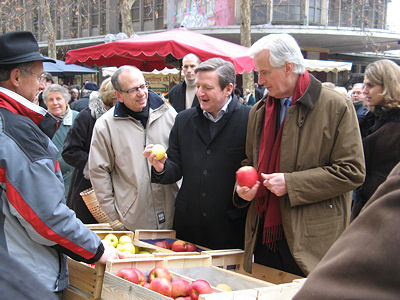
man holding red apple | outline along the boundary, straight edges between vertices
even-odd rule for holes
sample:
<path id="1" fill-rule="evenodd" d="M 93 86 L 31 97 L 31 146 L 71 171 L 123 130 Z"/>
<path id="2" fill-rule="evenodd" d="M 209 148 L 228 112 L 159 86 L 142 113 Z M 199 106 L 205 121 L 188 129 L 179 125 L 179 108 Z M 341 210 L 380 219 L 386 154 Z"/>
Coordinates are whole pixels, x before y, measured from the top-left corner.
<path id="1" fill-rule="evenodd" d="M 235 70 L 232 64 L 219 58 L 213 58 L 199 64 L 195 71 L 196 75 L 197 97 L 200 105 L 180 112 L 177 116 L 169 138 L 169 145 L 166 156 L 162 160 L 157 160 L 150 146 L 145 149 L 144 154 L 149 160 L 153 166 L 152 175 L 152 181 L 164 184 L 169 184 L 183 178 L 182 186 L 176 199 L 175 205 L 174 228 L 178 238 L 184 240 L 213 249 L 239 248 L 243 249 L 245 209 L 239 209 L 233 206 L 232 199 L 232 192 L 235 182 L 235 172 L 240 166 L 241 160 L 245 158 L 244 148 L 245 144 L 249 107 L 240 103 L 236 97 L 231 95 L 235 84 Z"/>
<path id="2" fill-rule="evenodd" d="M 239 207 L 249 207 L 246 224 L 245 253 L 245 269 L 250 272 L 253 253 L 255 262 L 303 276 L 312 271 L 333 243 L 348 225 L 352 191 L 364 181 L 365 167 L 362 151 L 362 144 L 356 116 L 352 103 L 334 91 L 322 86 L 320 82 L 306 71 L 301 50 L 294 38 L 286 34 L 270 34 L 257 41 L 249 50 L 254 57 L 255 67 L 259 73 L 258 82 L 264 85 L 269 93 L 252 108 L 249 118 L 246 147 L 246 158 L 241 165 L 253 166 L 258 170 L 259 180 L 252 188 L 238 185 L 234 203 Z"/>

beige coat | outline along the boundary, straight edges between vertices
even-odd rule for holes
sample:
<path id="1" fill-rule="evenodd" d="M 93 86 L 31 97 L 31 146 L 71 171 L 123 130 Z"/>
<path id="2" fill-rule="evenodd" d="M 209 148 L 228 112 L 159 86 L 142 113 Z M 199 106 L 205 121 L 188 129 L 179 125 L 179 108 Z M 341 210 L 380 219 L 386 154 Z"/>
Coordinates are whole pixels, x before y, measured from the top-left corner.
<path id="1" fill-rule="evenodd" d="M 323 87 L 319 81 L 311 76 L 311 82 L 304 95 L 292 106 L 288 110 L 282 134 L 280 158 L 280 172 L 284 173 L 288 192 L 285 196 L 281 197 L 280 206 L 284 231 L 291 252 L 295 260 L 304 273 L 308 274 L 316 265 L 332 244 L 348 225 L 350 211 L 351 191 L 363 183 L 365 171 L 362 144 L 357 119 L 352 103 L 334 90 Z M 265 98 L 255 105 L 250 112 L 247 134 L 246 152 L 247 158 L 242 164 L 257 166 L 260 139 L 265 113 Z M 251 258 L 253 253 L 259 226 L 259 218 L 252 200 L 249 207 L 246 224 L 245 251 L 245 268 L 249 271 L 251 267 Z M 243 199 L 234 198 L 235 205 L 242 206 L 249 204 Z"/>
<path id="2" fill-rule="evenodd" d="M 161 144 L 167 147 L 170 131 L 174 123 L 176 112 L 171 106 L 165 103 L 160 104 L 157 99 L 158 107 L 154 109 L 150 107 L 149 118 L 145 130 L 139 122 L 122 111 L 120 103 L 103 115 L 95 124 L 89 157 L 90 178 L 100 205 L 112 220 L 119 219 L 128 230 L 143 229 L 168 229 L 172 228 L 174 212 L 174 204 L 178 189 L 177 184 L 164 185 L 151 183 L 151 166 L 143 155 L 144 147 L 149 144 Z"/>

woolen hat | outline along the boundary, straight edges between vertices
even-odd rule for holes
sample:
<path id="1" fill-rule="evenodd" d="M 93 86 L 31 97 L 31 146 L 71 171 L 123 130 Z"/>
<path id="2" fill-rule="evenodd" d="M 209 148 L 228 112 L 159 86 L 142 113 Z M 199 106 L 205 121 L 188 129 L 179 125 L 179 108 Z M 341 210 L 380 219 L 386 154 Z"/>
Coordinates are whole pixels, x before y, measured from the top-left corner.
<path id="1" fill-rule="evenodd" d="M 84 85 L 84 89 L 94 91 L 98 91 L 99 88 L 98 87 L 96 83 L 89 81 L 88 83 L 87 81 Z"/>
<path id="2" fill-rule="evenodd" d="M 35 38 L 31 32 L 27 31 L 14 31 L 16 32 L 11 32 L 0 35 L 0 65 L 8 65 L 21 63 L 39 61 L 56 63 L 54 59 L 46 58 L 40 54 L 38 44 Z"/>

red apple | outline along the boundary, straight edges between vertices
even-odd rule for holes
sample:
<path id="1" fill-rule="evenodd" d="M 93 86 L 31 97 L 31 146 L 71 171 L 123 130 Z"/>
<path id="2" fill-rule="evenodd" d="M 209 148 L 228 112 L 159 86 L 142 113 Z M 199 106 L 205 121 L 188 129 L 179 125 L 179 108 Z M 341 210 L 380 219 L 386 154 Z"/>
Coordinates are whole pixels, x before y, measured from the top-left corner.
<path id="1" fill-rule="evenodd" d="M 168 241 L 165 240 L 159 241 L 153 244 L 156 246 L 167 249 L 171 249 L 171 246 Z"/>
<path id="2" fill-rule="evenodd" d="M 180 297 L 184 297 L 189 295 L 190 284 L 186 281 L 182 279 L 179 279 L 172 281 L 172 297 L 175 298 Z"/>
<path id="3" fill-rule="evenodd" d="M 116 276 L 120 277 L 133 283 L 138 284 L 139 280 L 137 272 L 132 268 L 123 268 L 118 271 L 117 270 Z"/>
<path id="4" fill-rule="evenodd" d="M 161 294 L 166 296 L 171 297 L 172 293 L 172 283 L 168 279 L 159 277 L 161 278 L 155 278 L 151 281 L 149 289 L 150 289 Z"/>
<path id="5" fill-rule="evenodd" d="M 136 268 L 131 268 L 137 273 L 138 277 L 138 284 L 143 286 L 146 280 L 145 281 L 145 277 L 142 271 Z"/>
<path id="6" fill-rule="evenodd" d="M 197 280 L 193 282 L 190 287 L 190 296 L 192 300 L 197 300 L 200 294 L 208 294 L 212 293 L 212 289 L 210 285 L 207 281 L 203 280 Z"/>
<path id="7" fill-rule="evenodd" d="M 186 251 L 189 252 L 194 252 L 198 249 L 197 248 L 193 243 L 187 243 L 186 246 Z"/>
<path id="8" fill-rule="evenodd" d="M 242 187 L 243 186 L 249 187 L 249 188 L 253 187 L 256 183 L 258 178 L 258 176 L 257 172 L 255 168 L 251 166 L 246 166 L 239 168 L 236 173 L 236 180 L 238 185 Z"/>
<path id="9" fill-rule="evenodd" d="M 148 288 L 149 290 L 150 287 L 150 283 L 146 282 L 144 282 L 143 287 Z"/>
<path id="10" fill-rule="evenodd" d="M 177 252 L 184 252 L 188 251 L 186 249 L 186 242 L 185 242 L 181 240 L 178 240 L 174 241 L 171 245 L 171 250 Z"/>
<path id="11" fill-rule="evenodd" d="M 149 274 L 149 280 L 150 284 L 155 278 L 164 278 L 170 281 L 171 281 L 171 275 L 167 268 L 161 267 L 156 267 L 152 269 Z"/>

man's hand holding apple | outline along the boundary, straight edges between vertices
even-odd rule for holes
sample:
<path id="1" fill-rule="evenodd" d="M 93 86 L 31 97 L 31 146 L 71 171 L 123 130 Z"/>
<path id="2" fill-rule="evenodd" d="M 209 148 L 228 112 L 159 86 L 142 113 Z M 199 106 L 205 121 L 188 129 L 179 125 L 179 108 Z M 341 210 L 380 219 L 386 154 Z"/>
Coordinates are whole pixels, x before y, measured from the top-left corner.
<path id="1" fill-rule="evenodd" d="M 241 198 L 247 201 L 252 201 L 255 197 L 260 183 L 258 180 L 254 186 L 250 188 L 246 186 L 241 186 L 238 184 L 236 184 L 236 191 Z"/>
<path id="2" fill-rule="evenodd" d="M 105 246 L 103 255 L 100 257 L 99 262 L 103 264 L 106 264 L 107 261 L 112 261 L 116 259 L 121 259 L 125 258 L 125 257 L 124 253 L 123 253 L 112 246 Z"/>
<path id="3" fill-rule="evenodd" d="M 147 146 L 146 147 L 143 153 L 143 154 L 149 161 L 156 171 L 160 173 L 161 172 L 164 170 L 164 165 L 167 158 L 167 156 L 165 153 L 161 159 L 157 159 L 157 153 L 155 153 L 153 147 L 156 145 L 151 144 Z"/>

